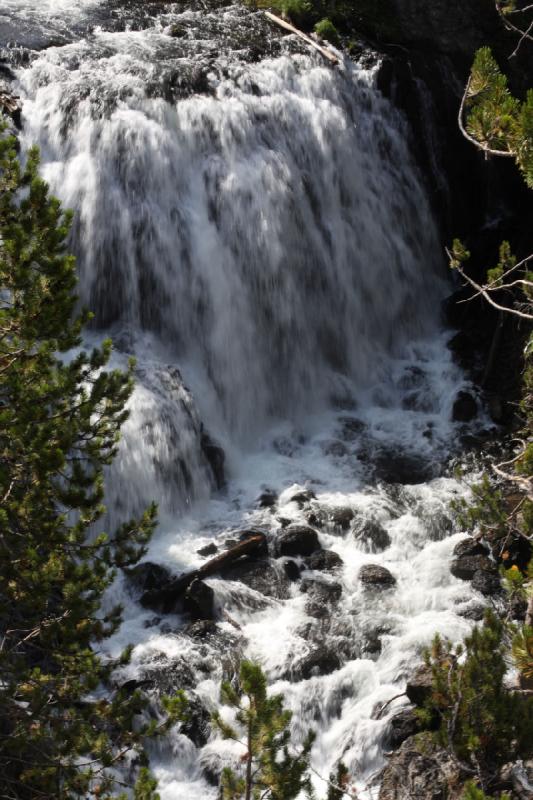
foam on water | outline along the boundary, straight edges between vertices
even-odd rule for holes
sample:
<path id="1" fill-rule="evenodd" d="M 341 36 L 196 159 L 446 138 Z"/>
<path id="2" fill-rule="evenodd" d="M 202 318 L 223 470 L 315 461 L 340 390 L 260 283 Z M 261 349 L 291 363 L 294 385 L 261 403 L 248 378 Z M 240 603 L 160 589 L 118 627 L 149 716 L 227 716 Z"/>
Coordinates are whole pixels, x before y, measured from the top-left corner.
<path id="1" fill-rule="evenodd" d="M 308 512 L 291 499 L 298 488 L 312 489 L 314 513 L 325 515 L 320 542 L 342 558 L 340 601 L 330 616 L 316 616 L 296 582 L 279 598 L 269 598 L 235 580 L 209 579 L 218 603 L 223 650 L 184 635 L 180 617 L 158 619 L 140 607 L 127 579 L 119 579 L 108 602 L 124 601 L 125 623 L 105 648 L 111 656 L 133 642 L 134 656 L 123 677 L 142 676 L 149 670 L 193 672 L 195 694 L 211 709 L 215 707 L 227 653 L 241 651 L 264 664 L 274 691 L 282 691 L 294 714 L 292 724 L 296 741 L 314 728 L 313 768 L 324 777 L 341 757 L 353 771 L 360 790 L 383 763 L 384 734 L 392 706 L 383 719 L 375 719 L 375 707 L 401 691 L 410 670 L 437 630 L 458 640 L 470 625 L 459 613 L 474 599 L 472 589 L 449 575 L 449 562 L 457 533 L 448 505 L 466 491 L 455 479 L 442 476 L 442 466 L 454 448 L 459 430 L 450 418 L 453 401 L 466 379 L 452 362 L 440 320 L 440 302 L 447 292 L 435 228 L 424 188 L 409 150 L 405 122 L 374 87 L 372 72 L 349 64 L 333 71 L 307 55 L 285 56 L 252 64 L 225 52 L 214 55 L 201 94 L 170 103 L 165 88 L 171 65 L 174 85 L 192 85 L 198 60 L 217 44 L 205 37 L 186 54 L 169 35 L 169 16 L 144 31 L 97 30 L 84 40 L 45 50 L 17 75 L 24 102 L 24 146 L 39 142 L 45 176 L 62 200 L 77 211 L 71 244 L 79 259 L 81 297 L 97 314 L 97 336 L 109 330 L 116 340 L 118 364 L 130 353 L 138 355 L 138 381 L 118 460 L 108 479 L 111 520 L 136 512 L 151 498 L 160 502 L 162 522 L 146 557 L 177 573 L 201 564 L 198 548 L 213 541 L 219 545 L 239 529 L 257 527 L 273 536 L 286 521 L 306 522 Z M 204 775 L 239 759 L 240 746 L 212 738 L 200 749 L 176 729 L 166 741 L 153 746 L 152 761 L 164 800 L 207 800 L 218 795 Z M 329 512 L 349 508 L 355 520 L 379 523 L 389 543 L 378 552 L 351 530 L 341 531 L 327 521 Z M 338 656 L 340 666 L 327 675 L 300 678 L 302 660 L 319 645 Z M 364 591 L 358 576 L 363 564 L 387 566 L 396 578 L 395 588 L 379 593 Z M 206 431 L 225 447 L 227 487 L 219 493 L 205 445 Z M 276 511 L 255 508 L 256 498 L 266 487 L 280 495 Z M 232 8 L 218 12 L 216 31 L 233 30 L 235 16 L 248 13 Z M 391 476 L 419 469 L 425 473 L 417 485 L 393 484 Z M 307 576 L 330 584 L 334 577 L 310 571 Z M 9 0 L 8 8 L 29 9 L 30 5 Z M 326 785 L 315 775 L 320 797 Z"/>

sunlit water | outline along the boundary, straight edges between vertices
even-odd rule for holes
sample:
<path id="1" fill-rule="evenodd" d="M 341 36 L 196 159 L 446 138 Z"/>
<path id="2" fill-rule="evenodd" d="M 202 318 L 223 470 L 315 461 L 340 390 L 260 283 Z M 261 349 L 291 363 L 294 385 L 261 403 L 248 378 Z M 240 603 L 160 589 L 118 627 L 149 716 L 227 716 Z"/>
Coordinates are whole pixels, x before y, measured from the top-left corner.
<path id="1" fill-rule="evenodd" d="M 223 635 L 236 642 L 232 648 L 260 661 L 292 710 L 296 742 L 311 728 L 317 732 L 312 761 L 319 797 L 327 792 L 322 779 L 342 756 L 361 790 L 383 764 L 384 733 L 395 703 L 381 720 L 374 719 L 376 707 L 401 691 L 407 675 L 436 631 L 460 639 L 470 625 L 459 613 L 473 599 L 472 589 L 449 575 L 449 559 L 458 535 L 448 505 L 465 491 L 442 467 L 457 447 L 458 426 L 450 421 L 452 404 L 465 379 L 450 358 L 439 309 L 448 287 L 426 193 L 409 151 L 405 122 L 374 87 L 374 72 L 346 64 L 336 71 L 306 55 L 287 53 L 253 64 L 234 30 L 255 31 L 262 20 L 235 7 L 204 13 L 166 9 L 140 30 L 99 25 L 81 38 L 34 53 L 16 77 L 24 103 L 23 145 L 40 144 L 45 176 L 65 204 L 77 211 L 71 242 L 79 260 L 81 298 L 96 312 L 95 337 L 111 332 L 121 364 L 130 352 L 138 356 L 138 382 L 117 463 L 109 476 L 109 521 L 137 512 L 152 498 L 160 503 L 161 523 L 147 557 L 178 574 L 203 562 L 196 550 L 213 540 L 220 544 L 237 529 L 253 526 L 273 536 L 284 520 L 306 522 L 310 510 L 325 516 L 336 508 L 352 508 L 355 522 L 372 519 L 388 533 L 389 543 L 381 553 L 325 520 L 320 542 L 340 555 L 344 565 L 336 575 L 317 573 L 313 577 L 342 587 L 333 612 L 321 618 L 310 612 L 299 582 L 288 584 L 281 599 L 267 598 L 237 582 L 213 578 Z M 125 602 L 125 622 L 105 650 L 115 656 L 128 641 L 136 645 L 126 678 L 184 663 L 194 674 L 194 690 L 210 710 L 215 707 L 226 655 L 179 632 L 184 621 L 142 610 L 125 579 L 119 579 L 108 600 Z M 199 750 L 178 729 L 151 753 L 163 800 L 199 800 L 218 796 L 203 771 L 238 758 L 242 750 L 215 737 Z M 400 455 L 425 464 L 427 481 L 407 486 L 383 482 L 382 466 Z M 310 650 L 321 646 L 336 654 L 341 665 L 329 674 L 294 681 L 298 665 Z M 365 592 L 357 575 L 365 563 L 383 564 L 396 576 L 396 587 L 382 592 Z M 225 449 L 227 487 L 217 493 L 213 473 L 201 444 L 205 431 Z M 281 495 L 275 511 L 255 509 L 256 498 L 266 487 Z M 23 21 L 35 10 L 31 3 L 8 0 L 5 11 Z M 65 22 L 66 4 L 49 1 L 37 13 Z M 301 487 L 312 489 L 317 498 L 303 509 L 289 499 Z M 85 2 L 75 12 L 90 16 L 97 4 Z M 187 33 L 176 40 L 168 34 L 178 22 Z M 100 2 L 96 19 L 102 24 L 106 3 Z"/>

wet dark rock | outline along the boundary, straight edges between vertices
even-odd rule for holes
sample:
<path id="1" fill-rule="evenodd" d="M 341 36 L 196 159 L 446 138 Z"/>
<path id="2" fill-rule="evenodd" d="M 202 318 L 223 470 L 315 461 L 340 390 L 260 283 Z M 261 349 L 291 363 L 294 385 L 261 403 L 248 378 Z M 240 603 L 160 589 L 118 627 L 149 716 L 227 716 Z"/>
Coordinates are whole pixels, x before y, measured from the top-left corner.
<path id="1" fill-rule="evenodd" d="M 474 575 L 472 581 L 472 588 L 486 596 L 490 596 L 498 593 L 502 590 L 500 579 L 498 573 L 494 572 L 490 572 L 482 570 L 478 570 Z"/>
<path id="2" fill-rule="evenodd" d="M 391 540 L 389 535 L 381 523 L 374 519 L 368 519 L 362 518 L 357 520 L 353 527 L 353 535 L 355 539 L 365 545 L 365 549 L 371 552 L 381 552 L 390 546 Z"/>
<path id="3" fill-rule="evenodd" d="M 466 608 L 458 610 L 457 613 L 464 618 L 477 622 L 482 621 L 486 610 L 485 606 L 478 604 L 469 604 Z"/>
<path id="4" fill-rule="evenodd" d="M 200 620 L 186 625 L 182 630 L 183 634 L 195 639 L 200 639 L 202 640 L 211 638 L 216 636 L 220 633 L 219 628 L 216 622 L 212 620 Z"/>
<path id="5" fill-rule="evenodd" d="M 276 551 L 278 555 L 285 556 L 308 556 L 321 549 L 317 533 L 313 528 L 301 525 L 292 525 L 277 534 L 276 540 Z"/>
<path id="6" fill-rule="evenodd" d="M 277 500 L 277 494 L 272 490 L 265 490 L 258 498 L 255 505 L 259 508 L 272 508 L 276 506 Z"/>
<path id="7" fill-rule="evenodd" d="M 293 502 L 297 504 L 301 508 L 302 508 L 316 498 L 316 494 L 312 490 L 306 489 L 297 492 L 289 498 L 289 502 Z"/>
<path id="8" fill-rule="evenodd" d="M 380 588 L 390 588 L 396 584 L 396 579 L 388 569 L 380 565 L 368 564 L 362 567 L 359 573 L 359 577 L 362 583 L 366 586 Z"/>
<path id="9" fill-rule="evenodd" d="M 198 748 L 202 747 L 207 743 L 210 733 L 211 714 L 204 704 L 193 691 L 186 696 L 188 701 L 186 719 L 181 723 L 180 732 L 189 738 Z"/>
<path id="10" fill-rule="evenodd" d="M 233 538 L 228 538 L 224 540 L 224 546 L 226 549 L 230 549 L 234 547 L 238 544 L 238 540 Z"/>
<path id="11" fill-rule="evenodd" d="M 342 429 L 342 438 L 347 441 L 353 441 L 359 439 L 366 428 L 365 423 L 354 417 L 344 417 L 341 419 Z"/>
<path id="12" fill-rule="evenodd" d="M 289 595 L 289 580 L 282 565 L 277 565 L 268 559 L 260 559 L 256 560 L 243 559 L 223 572 L 224 579 L 237 581 L 266 596 L 285 600 Z"/>
<path id="13" fill-rule="evenodd" d="M 433 680 L 431 668 L 425 665 L 420 665 L 410 677 L 407 683 L 405 692 L 409 700 L 415 705 L 422 706 L 429 697 L 431 693 Z"/>
<path id="14" fill-rule="evenodd" d="M 410 737 L 420 732 L 422 728 L 421 724 L 416 713 L 413 709 L 402 709 L 391 718 L 385 735 L 384 746 L 388 749 L 397 749 L 405 741 Z"/>
<path id="15" fill-rule="evenodd" d="M 451 564 L 450 570 L 454 577 L 464 580 L 471 580 L 478 571 L 494 572 L 496 568 L 493 562 L 485 555 L 466 555 L 455 559 Z"/>
<path id="16" fill-rule="evenodd" d="M 143 562 L 125 570 L 124 570 L 129 582 L 134 589 L 139 592 L 151 591 L 158 588 L 162 585 L 169 583 L 172 579 L 172 575 L 169 570 L 162 566 L 151 562 Z"/>
<path id="17" fill-rule="evenodd" d="M 517 566 L 522 571 L 526 571 L 529 563 L 533 555 L 533 546 L 528 540 L 517 531 L 513 530 L 503 543 L 498 546 L 493 548 L 493 554 L 503 565 L 507 569 L 513 566 Z"/>
<path id="18" fill-rule="evenodd" d="M 290 677 L 295 681 L 306 680 L 312 677 L 329 674 L 340 668 L 341 662 L 337 653 L 325 646 L 319 646 L 311 651 L 293 666 L 290 671 Z"/>
<path id="19" fill-rule="evenodd" d="M 315 528 L 321 529 L 327 526 L 328 522 L 328 516 L 325 510 L 317 506 L 311 509 L 306 515 L 306 520 L 309 525 Z"/>
<path id="20" fill-rule="evenodd" d="M 322 448 L 324 454 L 338 458 L 344 457 L 348 454 L 348 450 L 346 446 L 342 441 L 338 440 L 331 440 L 323 443 Z"/>
<path id="21" fill-rule="evenodd" d="M 345 531 L 349 529 L 352 521 L 355 517 L 355 513 L 353 509 L 349 507 L 339 507 L 337 508 L 331 509 L 328 515 L 330 521 L 333 526 L 342 530 Z"/>
<path id="22" fill-rule="evenodd" d="M 290 518 L 284 517 L 276 517 L 277 521 L 283 529 L 289 527 L 287 526 L 291 525 L 292 521 Z"/>
<path id="23" fill-rule="evenodd" d="M 477 403 L 474 397 L 470 392 L 460 391 L 453 405 L 452 414 L 452 420 L 458 422 L 470 422 L 477 416 Z"/>
<path id="24" fill-rule="evenodd" d="M 202 431 L 200 445 L 203 453 L 211 469 L 216 488 L 221 490 L 225 485 L 225 454 L 223 449 L 204 431 Z"/>
<path id="25" fill-rule="evenodd" d="M 397 483 L 405 485 L 416 485 L 431 480 L 435 475 L 435 471 L 434 466 L 419 456 L 402 454 L 392 450 L 384 450 L 376 456 L 373 462 L 374 472 L 377 479 L 389 483 Z"/>
<path id="26" fill-rule="evenodd" d="M 417 737 L 409 737 L 391 757 L 381 776 L 381 784 L 377 800 L 450 800 L 449 784 L 460 785 L 465 781 L 465 776 L 459 774 L 457 766 L 450 754 L 443 750 L 427 747 L 423 752 L 417 743 Z"/>
<path id="27" fill-rule="evenodd" d="M 214 603 L 215 597 L 213 589 L 200 579 L 195 578 L 188 587 L 184 595 L 184 608 L 194 619 L 201 620 L 212 620 L 215 616 L 215 605 Z"/>
<path id="28" fill-rule="evenodd" d="M 193 689 L 197 682 L 197 676 L 192 668 L 183 656 L 171 659 L 164 653 L 160 653 L 151 658 L 146 664 L 141 665 L 140 672 L 140 680 L 148 682 L 158 695 L 162 696 L 175 694 L 179 689 Z"/>
<path id="29" fill-rule="evenodd" d="M 489 552 L 487 547 L 472 537 L 466 537 L 458 542 L 453 549 L 453 554 L 457 557 L 472 556 L 483 555 L 487 556 Z"/>
<path id="30" fill-rule="evenodd" d="M 290 581 L 294 581 L 298 580 L 301 574 L 300 568 L 294 560 L 291 559 L 284 562 L 283 565 L 284 570 L 287 577 Z"/>
<path id="31" fill-rule="evenodd" d="M 218 548 L 216 544 L 211 543 L 197 550 L 197 554 L 201 556 L 206 557 L 214 555 L 218 552 Z"/>
<path id="32" fill-rule="evenodd" d="M 312 596 L 328 603 L 335 603 L 339 601 L 342 595 L 342 587 L 340 583 L 330 580 L 324 580 L 304 579 L 302 581 L 301 588 L 302 592 L 308 593 Z"/>
<path id="33" fill-rule="evenodd" d="M 305 562 L 307 569 L 331 572 L 338 570 L 343 566 L 343 560 L 338 554 L 331 550 L 320 550 L 315 552 L 307 558 Z"/>

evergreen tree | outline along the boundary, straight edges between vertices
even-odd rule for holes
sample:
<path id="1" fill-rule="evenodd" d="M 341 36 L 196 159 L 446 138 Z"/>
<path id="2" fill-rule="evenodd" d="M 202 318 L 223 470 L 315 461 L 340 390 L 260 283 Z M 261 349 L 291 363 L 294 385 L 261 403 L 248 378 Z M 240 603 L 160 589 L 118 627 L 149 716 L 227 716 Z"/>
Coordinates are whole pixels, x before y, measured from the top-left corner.
<path id="1" fill-rule="evenodd" d="M 157 723 L 142 724 L 144 702 L 139 693 L 103 693 L 98 690 L 108 680 L 113 664 L 103 665 L 92 647 L 115 631 L 120 621 L 120 607 L 102 613 L 101 600 L 117 569 L 135 563 L 144 551 L 157 518 L 154 505 L 140 519 L 127 522 L 110 536 L 98 532 L 96 525 L 104 512 L 103 469 L 113 460 L 133 383 L 133 362 L 125 372 L 104 370 L 112 351 L 109 340 L 88 354 L 80 350 L 82 328 L 90 315 L 77 312 L 75 261 L 64 249 L 71 219 L 38 176 L 39 153 L 32 149 L 23 168 L 16 157 L 16 140 L 0 132 L 0 776 L 2 798 L 41 798 L 110 797 L 119 764 L 125 755 L 141 748 L 142 737 L 155 731 Z M 154 799 L 153 786 L 144 772 L 139 797 Z M 169 718 L 181 711 L 178 697 Z"/>
<path id="2" fill-rule="evenodd" d="M 228 682 L 223 683 L 221 689 L 221 701 L 236 711 L 236 726 L 226 723 L 217 711 L 213 716 L 214 725 L 224 737 L 241 743 L 244 748 L 243 771 L 236 772 L 228 767 L 223 772 L 221 783 L 221 800 L 293 800 L 304 790 L 311 791 L 309 772 L 309 756 L 314 737 L 310 733 L 299 752 L 293 753 L 290 730 L 291 712 L 283 708 L 283 699 L 281 695 L 268 696 L 266 678 L 259 665 L 249 661 L 243 661 L 240 668 L 238 689 Z"/>
<path id="3" fill-rule="evenodd" d="M 533 752 L 533 698 L 508 691 L 504 684 L 504 677 L 507 671 L 506 656 L 509 648 L 505 638 L 505 625 L 493 612 L 487 612 L 483 626 L 475 627 L 463 645 L 454 646 L 437 636 L 430 651 L 426 653 L 426 663 L 431 667 L 433 678 L 432 692 L 421 714 L 424 722 L 431 723 L 436 717 L 439 721 L 438 728 L 434 735 L 439 745 L 445 747 L 466 771 L 477 777 L 483 785 L 490 785 L 500 766 L 516 757 L 517 753 L 526 758 Z"/>

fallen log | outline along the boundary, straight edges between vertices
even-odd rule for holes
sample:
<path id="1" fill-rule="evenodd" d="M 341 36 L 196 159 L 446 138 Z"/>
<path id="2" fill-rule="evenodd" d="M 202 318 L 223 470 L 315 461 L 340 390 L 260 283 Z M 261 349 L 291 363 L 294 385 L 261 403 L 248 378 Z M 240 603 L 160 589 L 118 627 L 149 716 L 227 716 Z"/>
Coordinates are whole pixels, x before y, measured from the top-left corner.
<path id="1" fill-rule="evenodd" d="M 337 55 L 327 48 L 321 45 L 309 36 L 292 25 L 292 24 L 266 10 L 264 13 L 268 19 L 301 39 L 320 53 L 325 58 L 335 65 L 339 65 L 339 59 Z"/>
<path id="2" fill-rule="evenodd" d="M 221 573 L 226 569 L 234 565 L 236 561 L 243 557 L 266 555 L 267 551 L 266 536 L 261 533 L 253 532 L 252 534 L 223 553 L 214 557 L 197 569 L 179 576 L 159 588 L 145 591 L 140 598 L 141 605 L 165 613 L 171 613 L 177 610 L 177 606 L 183 598 L 184 594 L 195 579 L 201 579 L 212 575 Z"/>

